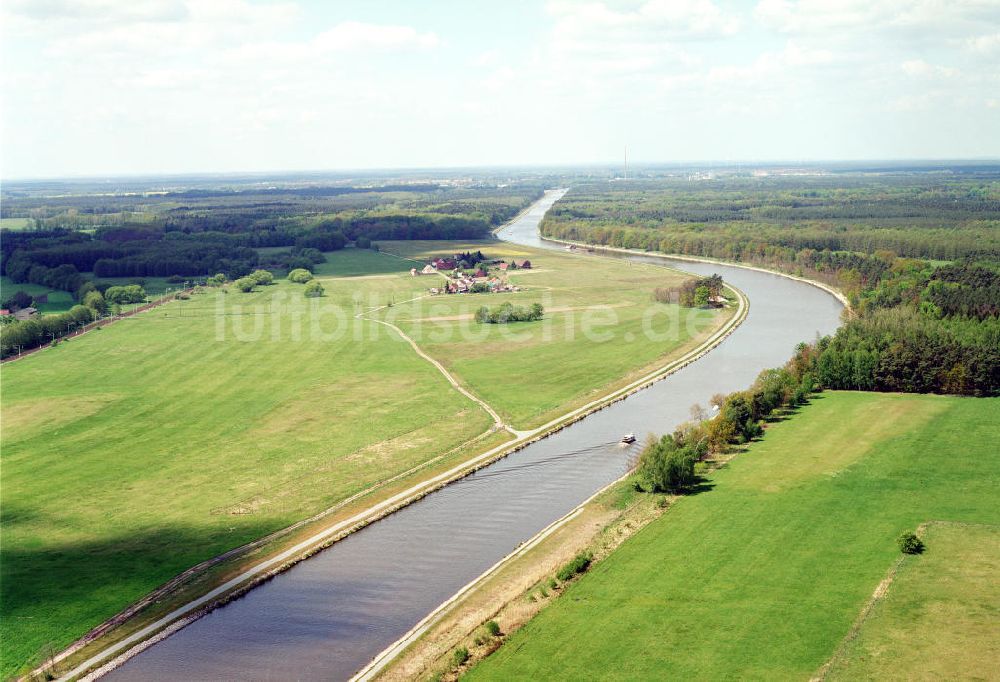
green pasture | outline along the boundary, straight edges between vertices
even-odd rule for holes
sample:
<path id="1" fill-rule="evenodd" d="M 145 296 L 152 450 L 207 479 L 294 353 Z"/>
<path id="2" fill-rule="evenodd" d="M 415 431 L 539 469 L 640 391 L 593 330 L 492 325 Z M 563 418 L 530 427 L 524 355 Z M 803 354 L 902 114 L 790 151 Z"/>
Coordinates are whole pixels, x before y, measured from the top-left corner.
<path id="1" fill-rule="evenodd" d="M 652 302 L 653 289 L 678 285 L 686 276 L 665 268 L 606 258 L 586 257 L 495 242 L 460 244 L 428 242 L 385 242 L 383 248 L 422 260 L 459 250 L 482 250 L 486 257 L 532 261 L 532 270 L 512 270 L 507 276 L 520 292 L 431 296 L 381 312 L 381 317 L 397 324 L 519 429 L 537 426 L 575 406 L 596 398 L 612 385 L 636 378 L 642 369 L 710 335 L 733 311 L 689 309 Z M 519 307 L 541 302 L 547 312 L 543 321 L 502 325 L 478 325 L 471 317 L 480 306 L 496 307 L 508 301 Z M 413 278 L 435 288 L 444 280 L 437 274 Z"/>
<path id="2" fill-rule="evenodd" d="M 0 281 L 0 301 L 5 300 L 18 291 L 23 291 L 33 296 L 47 295 L 48 301 L 45 303 L 41 303 L 36 306 L 41 313 L 56 313 L 68 311 L 75 303 L 72 296 L 69 292 L 52 289 L 43 285 L 27 283 L 15 283 L 6 276 L 1 276 Z"/>
<path id="3" fill-rule="evenodd" d="M 31 218 L 17 217 L 13 217 L 11 218 L 0 218 L 0 229 L 21 230 L 25 230 L 33 226 L 33 222 Z"/>
<path id="4" fill-rule="evenodd" d="M 60 648 L 191 565 L 319 511 L 360 490 L 425 461 L 486 430 L 491 421 L 393 333 L 374 322 L 327 314 L 318 308 L 293 285 L 281 283 L 248 295 L 213 291 L 164 306 L 4 366 L 2 404 L 2 567 L 3 678 L 15 672 L 49 647 Z"/>
<path id="5" fill-rule="evenodd" d="M 993 525 L 1000 523 L 997 488 L 1000 477 L 1000 399 L 843 392 L 821 394 L 789 420 L 768 427 L 766 436 L 619 548 L 471 672 L 471 680 L 550 679 L 568 680 L 727 679 L 809 679 L 833 656 L 877 587 L 900 556 L 896 536 L 929 521 Z M 946 677 L 973 677 L 990 653 L 977 652 L 966 667 L 963 650 L 986 640 L 996 648 L 997 583 L 996 540 L 956 529 L 947 539 L 935 530 L 927 534 L 927 553 L 914 558 L 890 590 L 884 617 L 866 623 L 859 646 L 884 650 L 882 660 L 849 668 L 844 679 L 930 677 L 919 662 L 934 657 L 922 649 L 957 658 L 944 666 Z M 941 574 L 961 576 L 966 562 L 973 562 L 963 588 L 941 587 Z M 965 640 L 948 629 L 986 624 L 993 631 Z M 965 590 L 964 601 L 938 614 L 926 612 Z M 960 608 L 961 603 L 977 603 L 976 610 Z"/>
<path id="6" fill-rule="evenodd" d="M 848 642 L 830 670 L 831 680 L 886 679 L 989 679 L 995 676 L 1000 655 L 1000 639 L 996 636 L 1000 603 L 1000 526 L 991 525 L 932 523 L 922 537 L 932 550 L 903 560 L 883 599 L 877 602 L 855 637 Z"/>

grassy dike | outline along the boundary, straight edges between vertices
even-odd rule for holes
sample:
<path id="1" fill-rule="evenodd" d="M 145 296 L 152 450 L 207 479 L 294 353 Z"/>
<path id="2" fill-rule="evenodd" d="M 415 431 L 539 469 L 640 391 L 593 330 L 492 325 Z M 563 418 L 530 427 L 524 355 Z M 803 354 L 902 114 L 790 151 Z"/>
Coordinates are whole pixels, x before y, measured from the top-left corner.
<path id="1" fill-rule="evenodd" d="M 964 524 L 993 527 L 1000 523 L 1000 513 L 994 504 L 1000 473 L 1000 460 L 993 445 L 1000 436 L 1000 399 L 836 392 L 819 395 L 798 415 L 769 427 L 767 436 L 710 477 L 708 491 L 682 499 L 567 588 L 525 626 L 512 633 L 495 653 L 465 673 L 472 679 L 646 679 L 668 677 L 732 677 L 807 678 L 820 672 L 843 643 L 874 592 L 899 557 L 895 536 L 929 522 L 947 522 L 959 534 Z M 970 531 L 961 541 L 966 553 L 952 552 L 952 540 L 935 545 L 936 524 L 929 524 L 927 553 L 908 559 L 921 587 L 909 587 L 907 593 L 955 594 L 920 579 L 937 571 L 917 569 L 927 561 L 961 574 L 960 558 L 978 557 L 977 569 L 963 584 L 967 601 L 985 604 L 978 617 L 995 612 L 996 565 L 988 560 L 990 549 Z M 909 634 L 879 664 L 883 672 L 902 662 L 913 646 L 927 646 L 945 656 L 963 646 L 963 640 L 936 636 L 932 619 Z M 890 628 L 883 625 L 881 631 L 862 631 L 862 646 Z M 971 675 L 976 668 L 963 669 L 959 658 L 959 676 Z M 973 631 L 977 615 L 966 618 Z"/>

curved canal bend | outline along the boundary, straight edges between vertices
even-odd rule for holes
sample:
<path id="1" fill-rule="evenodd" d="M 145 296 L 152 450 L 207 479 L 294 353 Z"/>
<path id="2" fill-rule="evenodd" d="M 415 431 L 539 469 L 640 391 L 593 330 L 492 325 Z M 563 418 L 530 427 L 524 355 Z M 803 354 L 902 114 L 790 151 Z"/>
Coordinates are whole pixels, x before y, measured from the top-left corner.
<path id="1" fill-rule="evenodd" d="M 655 384 L 451 485 L 365 528 L 159 642 L 104 677 L 110 680 L 314 680 L 347 679 L 454 593 L 528 539 L 626 471 L 639 446 L 622 449 L 616 443 L 624 431 L 665 433 L 688 418 L 692 403 L 707 404 L 710 395 L 746 388 L 762 369 L 785 363 L 797 342 L 836 330 L 842 305 L 829 294 L 813 286 L 771 274 L 734 267 L 641 256 L 619 257 L 657 263 L 700 274 L 718 273 L 745 292 L 751 302 L 748 318 L 734 333 L 704 357 Z M 538 238 L 538 223 L 561 192 L 551 192 L 497 236 L 512 242 L 542 248 L 562 248 Z"/>

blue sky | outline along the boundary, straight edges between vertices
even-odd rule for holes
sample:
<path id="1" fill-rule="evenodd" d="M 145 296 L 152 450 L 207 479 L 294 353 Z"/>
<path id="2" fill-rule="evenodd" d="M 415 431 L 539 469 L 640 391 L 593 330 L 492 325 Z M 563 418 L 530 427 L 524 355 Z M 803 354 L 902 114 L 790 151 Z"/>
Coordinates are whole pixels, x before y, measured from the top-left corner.
<path id="1" fill-rule="evenodd" d="M 229 171 L 605 163 L 619 160 L 626 144 L 635 163 L 711 160 L 777 160 L 999 157 L 1000 153 L 1000 0 L 652 0 L 456 2 L 312 2 L 289 0 L 6 0 L 0 5 L 2 34 L 0 173 L 4 177 Z"/>

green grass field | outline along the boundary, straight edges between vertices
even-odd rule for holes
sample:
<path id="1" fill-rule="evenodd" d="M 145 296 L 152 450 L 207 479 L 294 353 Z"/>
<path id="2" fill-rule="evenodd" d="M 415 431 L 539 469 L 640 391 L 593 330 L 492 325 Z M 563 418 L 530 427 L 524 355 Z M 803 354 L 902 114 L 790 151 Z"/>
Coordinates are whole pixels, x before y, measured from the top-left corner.
<path id="1" fill-rule="evenodd" d="M 932 524 L 923 537 L 932 550 L 920 556 L 905 558 L 884 599 L 878 602 L 860 630 L 858 637 L 851 641 L 831 668 L 829 680 L 880 679 L 991 679 L 997 676 L 1000 657 L 1000 579 L 1000 526 Z"/>
<path id="2" fill-rule="evenodd" d="M 21 290 L 33 296 L 47 295 L 48 301 L 37 306 L 41 313 L 54 313 L 63 312 L 70 309 L 75 303 L 70 293 L 52 289 L 43 285 L 27 283 L 14 283 L 6 276 L 1 276 L 0 281 L 0 300 L 5 300 L 11 296 L 17 291 Z"/>
<path id="3" fill-rule="evenodd" d="M 1000 507 L 996 504 L 1000 474 L 1000 399 L 849 393 L 824 393 L 789 420 L 772 426 L 764 439 L 711 477 L 705 491 L 684 499 L 613 553 L 470 673 L 469 679 L 809 679 L 835 652 L 880 581 L 900 555 L 895 540 L 899 533 L 931 520 L 995 525 L 1000 522 Z M 910 602 L 921 578 L 940 570 L 959 571 L 958 563 L 973 558 L 988 575 L 965 584 L 979 591 L 970 600 L 986 599 L 977 618 L 991 619 L 995 646 L 997 568 L 976 549 L 986 542 L 972 535 L 964 538 L 965 553 L 955 551 L 956 543 L 931 532 L 926 554 L 915 559 L 898 586 Z M 856 680 L 870 670 L 907 678 L 909 646 L 898 646 L 875 668 L 857 668 Z M 893 614 L 884 627 L 872 620 L 872 643 L 915 612 Z M 936 644 L 933 620 L 912 626 Z M 948 635 L 942 651 L 964 646 Z M 972 673 L 957 661 L 964 678 Z M 913 646 L 928 645 L 914 635 Z M 918 572 L 923 561 L 933 565 Z"/>
<path id="4" fill-rule="evenodd" d="M 678 272 L 650 265 L 629 265 L 620 260 L 575 256 L 553 251 L 540 251 L 505 243 L 479 242 L 462 245 L 460 251 L 481 249 L 488 258 L 531 259 L 534 268 L 510 272 L 509 281 L 523 289 L 516 293 L 432 296 L 382 312 L 381 317 L 397 324 L 519 429 L 535 427 L 564 412 L 567 406 L 585 403 L 603 392 L 610 383 L 624 384 L 667 355 L 700 342 L 728 318 L 732 311 L 684 309 L 651 301 L 654 288 L 674 286 L 684 278 Z M 502 325 L 479 325 L 471 318 L 478 306 L 496 307 L 506 301 L 522 307 L 541 302 L 547 311 L 543 322 Z M 384 250 L 422 260 L 456 251 L 455 244 L 416 242 L 383 242 Z M 413 278 L 427 287 L 440 286 L 442 277 L 430 275 Z"/>
<path id="5" fill-rule="evenodd" d="M 223 314 L 217 315 L 212 293 L 173 303 L 3 367 L 2 618 L 4 625 L 3 677 L 10 675 L 46 645 L 62 646 L 189 566 L 325 508 L 375 482 L 408 469 L 486 430 L 489 416 L 451 388 L 438 372 L 379 324 L 347 318 L 341 338 L 334 338 L 335 315 L 320 320 L 329 338 L 315 339 L 309 329 L 317 315 L 293 285 L 282 283 L 252 295 L 228 294 Z M 298 342 L 292 319 L 301 321 Z M 280 316 L 266 313 L 281 305 Z M 276 319 L 282 323 L 272 339 Z"/>
<path id="6" fill-rule="evenodd" d="M 354 316 L 394 301 L 401 304 L 373 314 L 387 316 L 443 280 L 438 276 L 410 277 L 411 262 L 390 255 L 347 249 L 334 253 L 317 275 L 327 291 L 323 298 L 304 299 L 301 286 L 282 281 L 247 294 L 210 288 L 186 301 L 176 301 L 4 366 L 2 402 L 2 568 L 3 678 L 21 669 L 45 650 L 57 650 L 188 567 L 317 512 L 370 485 L 418 465 L 485 431 L 492 423 L 486 413 L 456 391 L 388 327 Z M 419 339 L 423 347 L 460 370 L 470 386 L 512 413 L 530 414 L 594 390 L 675 347 L 668 343 L 640 354 L 582 339 L 575 345 L 530 337 L 524 349 L 507 339 L 500 346 L 485 338 L 435 345 L 433 338 Z M 613 277 L 591 261 L 537 255 L 549 271 L 520 276 L 539 278 L 530 297 L 551 290 L 557 305 L 648 299 L 652 287 L 678 276 L 662 269 L 622 283 L 632 288 L 603 294 L 582 275 Z M 518 387 L 538 380 L 539 364 L 547 361 L 573 368 L 575 384 L 560 394 L 550 379 L 543 399 Z"/>
<path id="7" fill-rule="evenodd" d="M 33 221 L 29 218 L 0 218 L 0 229 L 23 230 L 27 229 L 33 225 Z"/>
<path id="8" fill-rule="evenodd" d="M 407 272 L 416 264 L 390 255 L 366 249 L 347 248 L 343 250 L 323 253 L 328 261 L 316 265 L 313 270 L 314 274 L 319 277 L 331 276 L 340 277 L 345 277 L 372 275 L 388 275 Z"/>

